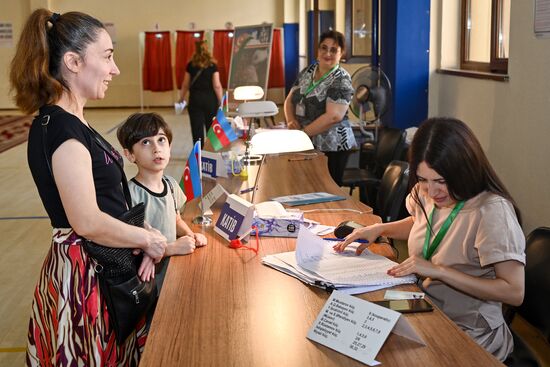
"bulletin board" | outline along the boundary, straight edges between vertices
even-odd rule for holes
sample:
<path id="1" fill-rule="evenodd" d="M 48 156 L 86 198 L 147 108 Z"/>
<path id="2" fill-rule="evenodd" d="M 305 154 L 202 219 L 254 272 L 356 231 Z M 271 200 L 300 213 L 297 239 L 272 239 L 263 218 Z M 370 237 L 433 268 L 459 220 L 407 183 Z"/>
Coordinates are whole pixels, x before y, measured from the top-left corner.
<path id="1" fill-rule="evenodd" d="M 253 85 L 262 87 L 265 93 L 267 91 L 267 87 L 270 63 L 271 52 L 273 33 L 273 24 L 263 24 L 259 25 L 235 27 L 231 56 L 231 60 L 229 73 L 228 88 L 231 93 L 237 86 Z"/>

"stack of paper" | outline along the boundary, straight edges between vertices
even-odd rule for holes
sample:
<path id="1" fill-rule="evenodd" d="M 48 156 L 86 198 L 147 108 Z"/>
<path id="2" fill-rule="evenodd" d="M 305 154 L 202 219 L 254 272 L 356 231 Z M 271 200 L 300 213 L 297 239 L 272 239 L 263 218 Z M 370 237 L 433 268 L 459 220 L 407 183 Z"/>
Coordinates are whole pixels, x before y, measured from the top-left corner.
<path id="1" fill-rule="evenodd" d="M 324 192 L 316 192 L 312 193 L 299 194 L 286 196 L 275 197 L 271 200 L 273 200 L 289 206 L 295 206 L 311 204 L 344 200 L 346 199 L 346 197 L 332 194 Z"/>
<path id="2" fill-rule="evenodd" d="M 387 274 L 387 270 L 397 264 L 382 256 L 374 254 L 366 249 L 360 257 L 355 254 L 357 243 L 350 244 L 344 253 L 336 253 L 332 248 L 334 242 L 326 241 L 310 232 L 306 227 L 301 226 L 297 240 L 296 251 L 265 256 L 262 260 L 264 264 L 296 278 L 308 284 L 328 288 L 335 288 L 351 294 L 357 294 L 389 287 L 400 284 L 414 283 L 417 278 L 413 275 L 402 277 L 394 277 Z"/>

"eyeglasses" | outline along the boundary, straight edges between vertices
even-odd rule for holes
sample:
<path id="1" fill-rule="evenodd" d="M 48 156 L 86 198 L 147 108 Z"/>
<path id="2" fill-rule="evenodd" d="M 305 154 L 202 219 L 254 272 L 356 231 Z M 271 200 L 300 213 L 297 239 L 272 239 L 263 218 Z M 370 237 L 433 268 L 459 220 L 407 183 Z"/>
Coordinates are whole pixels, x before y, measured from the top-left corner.
<path id="1" fill-rule="evenodd" d="M 332 54 L 336 54 L 340 52 L 340 47 L 330 47 L 330 49 L 327 45 L 323 44 L 319 47 L 319 50 L 324 53 L 328 53 L 330 52 Z"/>

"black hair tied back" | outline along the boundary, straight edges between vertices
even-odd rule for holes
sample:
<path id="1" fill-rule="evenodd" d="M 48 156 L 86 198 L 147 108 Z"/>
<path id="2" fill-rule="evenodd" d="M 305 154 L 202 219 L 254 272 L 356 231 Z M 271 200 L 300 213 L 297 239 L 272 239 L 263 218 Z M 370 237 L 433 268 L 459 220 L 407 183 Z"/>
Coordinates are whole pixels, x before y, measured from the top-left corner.
<path id="1" fill-rule="evenodd" d="M 52 14 L 49 20 L 52 24 L 52 25 L 56 25 L 55 24 L 60 17 L 61 15 L 58 13 L 52 13 Z"/>

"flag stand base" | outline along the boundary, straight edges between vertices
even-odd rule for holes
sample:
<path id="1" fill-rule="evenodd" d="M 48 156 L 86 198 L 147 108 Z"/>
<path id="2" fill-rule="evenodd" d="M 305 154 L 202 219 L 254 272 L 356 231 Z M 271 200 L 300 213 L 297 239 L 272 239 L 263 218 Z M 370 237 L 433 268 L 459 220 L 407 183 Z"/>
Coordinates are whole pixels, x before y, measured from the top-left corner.
<path id="1" fill-rule="evenodd" d="M 196 216 L 192 221 L 193 224 L 199 224 L 204 226 L 208 226 L 212 224 L 212 220 L 210 217 L 204 216 Z"/>

